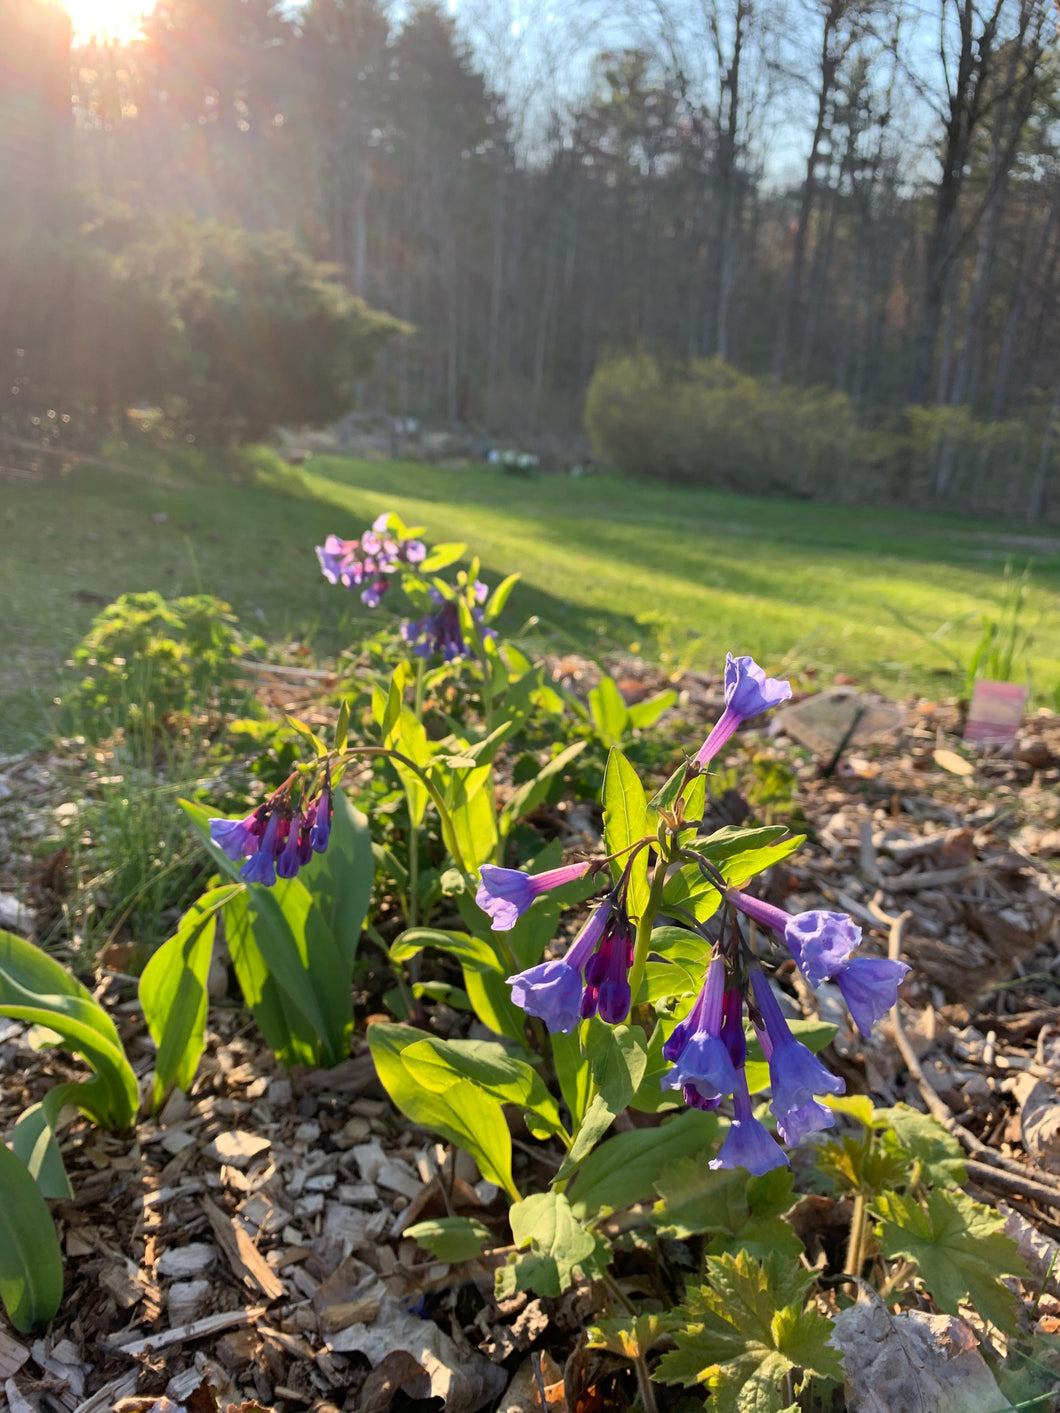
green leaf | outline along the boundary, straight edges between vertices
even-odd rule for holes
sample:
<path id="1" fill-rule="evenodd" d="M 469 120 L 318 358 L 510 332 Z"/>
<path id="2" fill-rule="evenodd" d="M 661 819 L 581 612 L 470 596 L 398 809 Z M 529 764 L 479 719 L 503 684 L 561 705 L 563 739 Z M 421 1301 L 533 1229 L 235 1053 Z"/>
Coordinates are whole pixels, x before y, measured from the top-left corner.
<path id="1" fill-rule="evenodd" d="M 621 854 L 611 865 L 613 879 L 617 882 L 627 864 L 629 846 L 643 838 L 647 832 L 647 804 L 644 789 L 635 771 L 617 747 L 611 747 L 606 765 L 603 790 L 605 847 L 608 855 Z M 647 904 L 649 893 L 647 878 L 648 850 L 641 849 L 631 868 L 628 906 L 631 917 L 638 920 Z"/>
<path id="2" fill-rule="evenodd" d="M 872 1208 L 881 1221 L 881 1253 L 890 1260 L 902 1256 L 917 1263 L 919 1275 L 940 1310 L 957 1316 L 961 1302 L 967 1300 L 978 1313 L 1006 1332 L 1014 1335 L 1018 1329 L 1016 1296 L 1002 1283 L 1002 1277 L 1029 1278 L 1015 1241 L 1003 1234 L 1004 1218 L 956 1189 L 933 1188 L 928 1194 L 926 1207 L 911 1196 L 890 1192 L 878 1196 Z"/>
<path id="3" fill-rule="evenodd" d="M 663 893 L 663 911 L 682 907 L 691 912 L 700 923 L 705 922 L 716 913 L 721 905 L 722 896 L 717 886 L 707 878 L 696 864 L 688 863 L 668 876 Z"/>
<path id="4" fill-rule="evenodd" d="M 269 1047 L 281 1062 L 289 1068 L 297 1063 L 316 1068 L 320 1059 L 320 1042 L 316 1030 L 272 974 L 257 943 L 251 922 L 249 891 L 233 896 L 225 908 L 225 931 L 231 959 L 244 999 Z"/>
<path id="5" fill-rule="evenodd" d="M 423 1221 L 406 1228 L 402 1234 L 412 1238 L 441 1261 L 454 1264 L 477 1258 L 493 1241 L 492 1235 L 488 1228 L 473 1218 L 454 1216 Z"/>
<path id="6" fill-rule="evenodd" d="M 339 708 L 334 734 L 334 749 L 337 753 L 343 751 L 347 742 L 350 717 L 350 711 L 349 700 L 344 697 Z"/>
<path id="7" fill-rule="evenodd" d="M 0 1142 L 0 1299 L 13 1326 L 22 1333 L 28 1333 L 51 1319 L 58 1310 L 63 1295 L 63 1276 L 61 1252 L 52 1219 L 38 1187 L 21 1161 Z"/>
<path id="8" fill-rule="evenodd" d="M 441 1093 L 424 1088 L 403 1061 L 404 1050 L 428 1038 L 422 1031 L 409 1026 L 380 1022 L 368 1027 L 368 1041 L 379 1079 L 394 1103 L 412 1122 L 440 1134 L 469 1153 L 487 1178 L 502 1187 L 514 1201 L 521 1200 L 511 1172 L 511 1136 L 499 1101 L 469 1079 L 459 1078 Z"/>
<path id="9" fill-rule="evenodd" d="M 413 928 L 401 933 L 390 946 L 390 957 L 396 962 L 405 962 L 428 947 L 439 949 L 453 956 L 469 969 L 507 974 L 505 969 L 493 945 L 481 938 L 464 933 L 428 928 Z"/>
<path id="10" fill-rule="evenodd" d="M 552 1049 L 554 1066 L 561 1093 L 576 1127 L 581 1123 L 591 1099 L 592 1071 L 588 1058 L 583 1052 L 578 1030 L 571 1034 L 558 1033 L 549 1036 Z"/>
<path id="11" fill-rule="evenodd" d="M 661 1199 L 653 1209 L 652 1222 L 662 1235 L 682 1239 L 697 1234 L 712 1234 L 709 1253 L 744 1250 L 754 1257 L 763 1257 L 776 1250 L 797 1261 L 804 1246 L 781 1215 L 791 1207 L 793 1178 L 789 1168 L 777 1169 L 755 1178 L 742 1169 L 710 1170 L 708 1163 L 714 1152 L 705 1152 L 670 1163 L 654 1184 Z"/>
<path id="12" fill-rule="evenodd" d="M 872 1118 L 875 1123 L 886 1123 L 894 1132 L 899 1143 L 921 1167 L 922 1178 L 926 1185 L 964 1184 L 966 1180 L 965 1155 L 959 1141 L 947 1131 L 939 1121 L 905 1104 L 900 1104 L 890 1108 L 876 1110 Z"/>
<path id="13" fill-rule="evenodd" d="M 798 835 L 781 838 L 787 831 L 785 826 L 769 826 L 750 830 L 732 826 L 726 826 L 706 838 L 696 841 L 694 848 L 706 856 L 720 871 L 730 886 L 741 887 L 753 877 L 793 853 L 805 841 L 805 836 Z"/>
<path id="14" fill-rule="evenodd" d="M 238 891 L 236 885 L 228 885 L 208 891 L 182 916 L 177 932 L 150 958 L 140 978 L 138 995 L 150 1033 L 157 1047 L 152 1098 L 153 1109 L 158 1109 L 172 1084 L 189 1091 L 204 1049 L 208 1002 L 207 981 L 214 943 L 218 910 Z"/>
<path id="15" fill-rule="evenodd" d="M 42 1196 L 46 1198 L 64 1200 L 74 1196 L 65 1168 L 56 1137 L 62 1111 L 67 1106 L 81 1107 L 87 1100 L 83 1091 L 98 1080 L 83 1082 L 73 1082 L 55 1085 L 41 1102 L 31 1105 L 23 1111 L 16 1122 L 12 1136 L 12 1149 L 36 1182 Z"/>
<path id="16" fill-rule="evenodd" d="M 634 1130 L 614 1135 L 595 1149 L 577 1171 L 569 1193 L 574 1211 L 580 1217 L 590 1216 L 605 1208 L 615 1209 L 651 1197 L 657 1175 L 678 1158 L 712 1147 L 717 1136 L 718 1122 L 714 1115 L 689 1108 L 655 1128 Z"/>
<path id="17" fill-rule="evenodd" d="M 506 1048 L 497 1042 L 474 1040 L 445 1040 L 429 1036 L 408 1046 L 402 1053 L 403 1064 L 425 1088 L 442 1094 L 459 1079 L 467 1079 L 501 1102 L 519 1105 L 525 1110 L 538 1136 L 565 1135 L 555 1100 L 536 1071 L 527 1063 L 510 1054 Z"/>
<path id="18" fill-rule="evenodd" d="M 507 1274 L 514 1290 L 532 1291 L 543 1296 L 558 1296 L 574 1282 L 576 1269 L 591 1277 L 606 1269 L 607 1255 L 594 1235 L 588 1232 L 574 1214 L 564 1193 L 551 1191 L 533 1195 L 513 1205 L 510 1215 L 514 1244 L 520 1249 L 529 1247 L 529 1254 L 510 1257 L 508 1269 L 498 1272 L 500 1287 L 508 1284 L 500 1279 Z"/>
<path id="19" fill-rule="evenodd" d="M 586 1050 L 597 1090 L 575 1134 L 574 1141 L 553 1182 L 564 1182 L 584 1161 L 619 1113 L 628 1106 L 642 1079 L 647 1065 L 647 1054 L 644 1034 L 639 1028 L 626 1025 L 611 1027 L 593 1017 L 587 1028 Z"/>
<path id="20" fill-rule="evenodd" d="M 112 1019 L 81 983 L 41 949 L 12 934 L 0 931 L 0 1015 L 45 1027 L 59 1034 L 67 1047 L 81 1054 L 101 1081 L 90 1091 L 77 1089 L 91 1094 L 91 1118 L 106 1127 L 121 1130 L 132 1126 L 139 1103 L 137 1080 Z"/>
<path id="21" fill-rule="evenodd" d="M 285 714 L 285 721 L 311 748 L 318 759 L 326 757 L 328 753 L 326 746 L 316 733 L 305 723 L 293 716 Z"/>
<path id="22" fill-rule="evenodd" d="M 627 712 L 630 725 L 637 729 L 646 729 L 653 725 L 664 712 L 675 704 L 678 699 L 676 691 L 668 689 L 628 707 Z"/>
<path id="23" fill-rule="evenodd" d="M 375 862 L 367 816 L 356 808 L 342 789 L 334 789 L 333 794 L 333 816 L 328 848 L 322 853 L 314 852 L 308 864 L 299 871 L 298 880 L 310 895 L 333 939 L 350 978 L 374 886 Z"/>
<path id="24" fill-rule="evenodd" d="M 647 1355 L 658 1342 L 672 1332 L 675 1323 L 672 1314 L 646 1312 L 635 1316 L 628 1315 L 598 1320 L 587 1332 L 587 1347 L 600 1348 L 632 1362 Z"/>
<path id="25" fill-rule="evenodd" d="M 603 743 L 610 748 L 618 748 L 625 734 L 629 719 L 629 713 L 614 681 L 610 676 L 604 675 L 597 686 L 590 691 L 588 700 L 591 716 Z"/>
<path id="26" fill-rule="evenodd" d="M 509 575 L 496 587 L 489 599 L 484 610 L 484 618 L 487 623 L 493 623 L 501 614 L 513 589 L 522 576 L 517 572 Z"/>
<path id="27" fill-rule="evenodd" d="M 453 542 L 442 542 L 432 547 L 428 555 L 419 566 L 420 571 L 424 573 L 436 573 L 448 567 L 459 560 L 466 551 L 466 544 Z"/>
<path id="28" fill-rule="evenodd" d="M 501 833 L 506 837 L 512 826 L 526 815 L 531 813 L 546 796 L 554 778 L 565 770 L 572 760 L 586 748 L 587 742 L 578 741 L 557 754 L 530 780 L 525 782 L 515 790 L 505 806 L 502 817 Z"/>
<path id="29" fill-rule="evenodd" d="M 656 1377 L 662 1382 L 706 1386 L 714 1395 L 717 1413 L 770 1413 L 783 1407 L 782 1387 L 787 1375 L 796 1370 L 837 1381 L 843 1377 L 839 1354 L 829 1346 L 833 1323 L 812 1309 L 804 1309 L 805 1293 L 815 1277 L 782 1254 L 774 1253 L 758 1263 L 744 1251 L 707 1258 L 706 1285 L 688 1288 L 685 1305 L 677 1312 L 688 1327 L 674 1332 L 677 1351 L 662 1356 Z"/>

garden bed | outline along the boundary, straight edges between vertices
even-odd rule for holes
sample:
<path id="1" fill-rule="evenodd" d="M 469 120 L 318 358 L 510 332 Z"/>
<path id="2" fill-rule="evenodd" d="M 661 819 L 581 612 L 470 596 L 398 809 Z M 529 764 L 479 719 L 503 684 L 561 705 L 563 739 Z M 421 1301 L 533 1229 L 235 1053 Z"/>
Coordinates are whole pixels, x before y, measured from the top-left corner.
<path id="1" fill-rule="evenodd" d="M 205 1056 L 189 1097 L 175 1091 L 157 1117 L 140 1119 L 133 1135 L 115 1136 L 75 1123 L 64 1146 L 75 1199 L 54 1206 L 67 1265 L 64 1304 L 45 1336 L 0 1338 L 0 1370 L 10 1408 L 96 1412 L 138 1397 L 145 1409 L 164 1396 L 196 1412 L 244 1402 L 278 1410 L 437 1407 L 416 1400 L 441 1395 L 451 1413 L 480 1408 L 578 1410 L 632 1406 L 638 1386 L 626 1360 L 584 1343 L 583 1332 L 613 1301 L 601 1284 L 582 1281 L 561 1297 L 494 1298 L 494 1271 L 511 1249 L 505 1197 L 462 1155 L 407 1123 L 380 1086 L 363 1035 L 381 1001 L 373 988 L 360 997 L 358 1034 L 351 1057 L 332 1070 L 283 1072 L 218 973 Z M 790 792 L 779 814 L 811 837 L 800 855 L 771 869 L 765 896 L 792 909 L 830 907 L 853 914 L 878 954 L 897 953 L 912 964 L 894 1024 L 882 1023 L 868 1042 L 856 1036 L 828 985 L 812 994 L 790 967 L 787 979 L 803 1012 L 840 1025 L 829 1059 L 851 1092 L 934 1110 L 966 1146 L 970 1194 L 1005 1212 L 1032 1274 L 1045 1275 L 1060 1235 L 1060 1099 L 1052 1085 L 1060 1055 L 1060 809 L 1060 719 L 1043 711 L 1026 721 L 1013 751 L 976 756 L 960 748 L 958 706 L 910 700 L 875 741 L 849 748 L 832 774 L 782 730 L 737 736 L 720 761 L 725 777 L 709 808 L 715 826 L 769 815 L 771 792 Z M 80 805 L 108 764 L 77 742 L 0 762 L 0 886 L 12 930 L 50 929 L 62 955 L 77 958 L 77 938 L 56 931 L 70 883 L 64 853 L 26 851 Z M 655 1252 L 636 1240 L 637 1212 L 607 1218 L 604 1230 L 620 1245 L 616 1276 L 627 1295 L 666 1308 L 681 1270 L 698 1259 L 694 1243 L 663 1239 Z M 4 1129 L 54 1082 L 80 1072 L 59 1052 L 31 1047 L 25 1028 L 10 1022 L 0 1032 L 7 1082 L 0 1105 Z M 109 951 L 96 978 L 97 992 L 116 1020 L 145 1094 L 154 1054 L 120 951 Z M 448 1214 L 475 1216 L 495 1242 L 482 1258 L 446 1265 L 402 1233 L 411 1223 Z M 541 807 L 535 825 L 573 852 L 599 849 L 599 812 L 562 800 Z M 808 1248 L 828 1249 L 849 1217 L 840 1200 L 808 1195 L 791 1216 Z M 719 713 L 719 682 L 689 673 L 677 685 L 688 740 Z M 313 685 L 276 675 L 265 687 L 270 705 L 313 719 Z M 548 1181 L 550 1152 L 515 1131 L 516 1179 L 538 1188 Z M 631 659 L 612 668 L 627 701 L 667 685 L 657 671 Z M 1060 1286 L 1052 1276 L 1033 1313 L 1040 1333 L 1060 1330 Z M 597 669 L 576 656 L 551 663 L 556 676 L 584 695 Z M 467 1034 L 468 1016 L 441 1005 L 426 1010 L 438 1034 Z M 678 1395 L 658 1389 L 659 1407 L 676 1407 Z M 636 1113 L 617 1125 L 656 1122 Z"/>

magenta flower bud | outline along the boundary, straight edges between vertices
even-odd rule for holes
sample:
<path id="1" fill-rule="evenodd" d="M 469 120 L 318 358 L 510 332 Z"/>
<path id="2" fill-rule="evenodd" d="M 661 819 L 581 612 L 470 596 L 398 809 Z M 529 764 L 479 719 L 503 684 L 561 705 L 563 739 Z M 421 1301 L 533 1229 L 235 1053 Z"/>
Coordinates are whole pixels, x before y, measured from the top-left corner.
<path id="1" fill-rule="evenodd" d="M 480 870 L 480 884 L 476 894 L 476 903 L 490 917 L 493 931 L 509 931 L 540 893 L 584 877 L 593 866 L 591 861 L 568 865 L 536 875 L 484 863 Z"/>
<path id="2" fill-rule="evenodd" d="M 765 672 L 748 656 L 736 658 L 727 653 L 724 686 L 724 710 L 694 759 L 700 767 L 704 767 L 726 743 L 744 721 L 761 713 L 792 696 L 789 682 L 783 680 L 767 678 Z"/>

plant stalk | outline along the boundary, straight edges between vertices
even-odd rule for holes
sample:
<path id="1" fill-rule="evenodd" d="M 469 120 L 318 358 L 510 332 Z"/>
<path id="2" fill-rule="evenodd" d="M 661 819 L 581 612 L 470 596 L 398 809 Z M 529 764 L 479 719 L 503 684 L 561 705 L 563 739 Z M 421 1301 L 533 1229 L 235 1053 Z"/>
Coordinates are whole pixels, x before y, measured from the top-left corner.
<path id="1" fill-rule="evenodd" d="M 666 881 L 668 861 L 660 856 L 655 866 L 648 901 L 638 924 L 632 968 L 630 974 L 631 1003 L 634 1007 L 644 977 L 654 921 L 662 905 L 662 896 Z"/>

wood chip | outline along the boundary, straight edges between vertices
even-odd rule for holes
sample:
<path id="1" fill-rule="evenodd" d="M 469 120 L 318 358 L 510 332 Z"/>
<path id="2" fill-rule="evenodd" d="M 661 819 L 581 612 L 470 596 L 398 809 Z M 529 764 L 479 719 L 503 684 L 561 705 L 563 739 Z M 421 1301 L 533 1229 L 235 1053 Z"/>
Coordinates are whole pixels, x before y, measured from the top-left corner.
<path id="1" fill-rule="evenodd" d="M 235 1130 L 220 1133 L 205 1151 L 218 1162 L 240 1168 L 246 1167 L 257 1157 L 271 1147 L 271 1140 L 246 1131 Z"/>
<path id="2" fill-rule="evenodd" d="M 172 1328 L 146 1337 L 119 1342 L 114 1340 L 102 1341 L 105 1347 L 128 1358 L 137 1359 L 175 1344 L 180 1344 L 212 1335 L 222 1331 L 251 1323 L 264 1313 L 263 1307 L 246 1307 L 241 1309 L 214 1314 L 188 1324 Z"/>
<path id="3" fill-rule="evenodd" d="M 17 1340 L 13 1338 L 4 1331 L 0 1329 L 0 1379 L 7 1380 L 20 1369 L 30 1356 L 29 1350 Z"/>
<path id="4" fill-rule="evenodd" d="M 271 1302 L 284 1294 L 284 1284 L 270 1267 L 242 1227 L 236 1223 L 205 1194 L 200 1201 L 216 1237 L 234 1274 L 247 1284 L 257 1288 Z"/>
<path id="5" fill-rule="evenodd" d="M 160 1255 L 156 1263 L 156 1270 L 162 1275 L 170 1278 L 181 1279 L 200 1276 L 216 1264 L 217 1252 L 212 1244 L 195 1242 L 182 1247 L 172 1247 Z"/>

